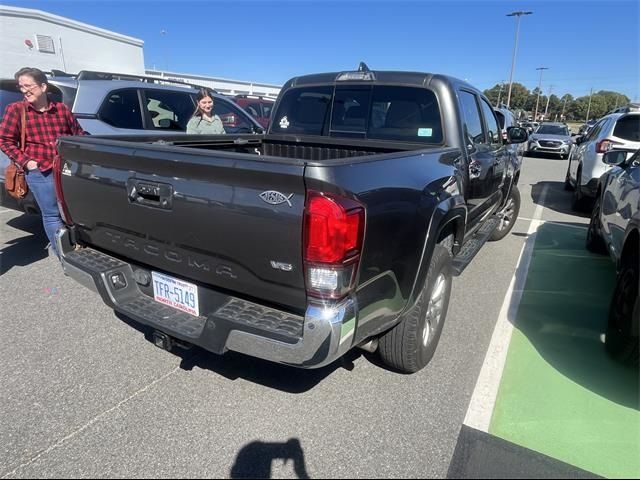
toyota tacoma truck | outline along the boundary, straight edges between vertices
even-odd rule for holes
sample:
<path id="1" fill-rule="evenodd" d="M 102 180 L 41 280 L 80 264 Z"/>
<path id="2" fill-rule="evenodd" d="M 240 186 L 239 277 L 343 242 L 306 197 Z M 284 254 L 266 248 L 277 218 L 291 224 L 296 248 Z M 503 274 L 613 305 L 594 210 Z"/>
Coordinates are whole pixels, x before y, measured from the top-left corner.
<path id="1" fill-rule="evenodd" d="M 65 273 L 99 294 L 107 305 L 131 319 L 151 327 L 155 344 L 163 348 L 196 345 L 219 355 L 229 350 L 296 367 L 315 368 L 328 365 L 356 346 L 378 354 L 385 365 L 396 371 L 410 373 L 422 369 L 434 354 L 445 321 L 453 276 L 460 274 L 486 241 L 500 239 L 510 231 L 519 213 L 518 166 L 508 154 L 508 144 L 526 142 L 526 130 L 510 126 L 504 139 L 493 109 L 483 94 L 467 83 L 445 75 L 408 72 L 371 71 L 362 63 L 358 70 L 301 76 L 287 81 L 278 97 L 268 132 L 263 135 L 171 135 L 147 137 L 64 137 L 59 140 L 55 175 L 59 206 L 66 225 L 56 235 Z"/>

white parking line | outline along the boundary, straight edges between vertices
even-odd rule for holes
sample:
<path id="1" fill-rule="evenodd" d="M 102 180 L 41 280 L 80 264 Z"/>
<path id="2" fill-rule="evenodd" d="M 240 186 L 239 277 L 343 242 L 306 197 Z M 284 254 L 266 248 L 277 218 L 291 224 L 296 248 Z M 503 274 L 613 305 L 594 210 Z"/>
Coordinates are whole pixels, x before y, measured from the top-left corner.
<path id="1" fill-rule="evenodd" d="M 0 209 L 0 214 L 10 212 L 15 212 L 15 210 L 7 209 Z"/>
<path id="2" fill-rule="evenodd" d="M 525 283 L 539 226 L 543 224 L 542 216 L 549 185 L 545 185 L 541 193 L 540 200 L 528 229 L 527 239 L 519 257 L 518 265 L 504 299 L 502 306 L 482 368 L 474 390 L 464 422 L 467 426 L 484 432 L 488 432 L 507 355 L 510 341 L 516 316 L 522 296 Z"/>

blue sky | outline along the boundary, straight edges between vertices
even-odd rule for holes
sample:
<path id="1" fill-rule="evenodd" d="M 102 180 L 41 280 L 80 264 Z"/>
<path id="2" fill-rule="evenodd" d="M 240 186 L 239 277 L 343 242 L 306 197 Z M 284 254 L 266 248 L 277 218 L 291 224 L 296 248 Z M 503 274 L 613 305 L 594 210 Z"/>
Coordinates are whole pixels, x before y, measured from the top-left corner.
<path id="1" fill-rule="evenodd" d="M 321 0 L 279 1 L 135 1 L 0 1 L 4 4 L 42 10 L 144 40 L 145 66 L 177 72 L 207 75 L 281 85 L 292 76 L 317 72 L 355 69 L 360 61 L 365 61 L 371 69 L 419 71 L 450 74 L 467 80 L 482 90 L 509 79 L 517 19 L 505 15 L 516 10 L 534 11 L 532 15 L 522 17 L 514 79 L 531 89 L 537 86 L 540 77 L 535 67 L 548 67 L 543 76 L 542 88 L 546 94 L 551 85 L 556 95 L 570 93 L 577 97 L 589 94 L 590 89 L 619 91 L 634 100 L 640 100 L 640 3 L 636 0 L 611 1 L 603 0 L 513 1 L 407 1 L 371 0 L 334 2 Z"/>

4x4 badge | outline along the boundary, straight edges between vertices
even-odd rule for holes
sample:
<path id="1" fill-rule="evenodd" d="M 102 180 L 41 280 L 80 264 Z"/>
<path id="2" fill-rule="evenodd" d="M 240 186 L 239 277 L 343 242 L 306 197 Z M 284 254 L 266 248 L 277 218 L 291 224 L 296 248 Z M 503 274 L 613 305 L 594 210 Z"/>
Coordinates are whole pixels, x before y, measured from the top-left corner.
<path id="1" fill-rule="evenodd" d="M 280 192 L 271 190 L 272 191 L 268 191 L 262 192 L 259 196 L 262 200 L 269 204 L 274 205 L 278 205 L 286 202 L 291 208 L 292 206 L 290 200 L 294 194 L 290 194 L 288 197 L 281 193 Z"/>

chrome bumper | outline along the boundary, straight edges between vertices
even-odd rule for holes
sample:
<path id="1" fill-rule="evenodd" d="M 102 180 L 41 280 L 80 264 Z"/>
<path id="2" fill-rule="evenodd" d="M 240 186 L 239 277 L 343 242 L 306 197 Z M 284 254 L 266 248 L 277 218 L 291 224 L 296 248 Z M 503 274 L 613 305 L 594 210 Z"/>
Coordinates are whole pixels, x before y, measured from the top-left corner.
<path id="1" fill-rule="evenodd" d="M 221 354 L 228 350 L 279 363 L 302 368 L 319 368 L 331 363 L 346 353 L 353 345 L 357 309 L 353 300 L 349 297 L 338 304 L 309 304 L 303 317 L 301 338 L 284 340 L 275 338 L 268 332 L 261 332 L 253 326 L 249 328 L 239 319 L 234 320 L 227 310 L 224 316 L 220 313 L 221 309 L 196 317 L 176 311 L 169 322 L 165 315 L 158 315 L 159 304 L 141 291 L 136 283 L 131 265 L 101 252 L 89 249 L 76 251 L 67 228 L 61 228 L 56 235 L 56 241 L 65 273 L 82 285 L 100 294 L 104 302 L 112 308 L 137 321 L 186 342 L 192 343 L 212 352 Z M 126 288 L 116 289 L 109 280 L 115 274 L 122 274 L 126 280 Z M 79 252 L 90 251 L 98 261 L 81 264 L 77 260 Z M 229 296 L 227 301 L 236 304 L 251 304 L 245 300 Z M 260 307 L 272 315 L 290 315 L 267 307 Z"/>

